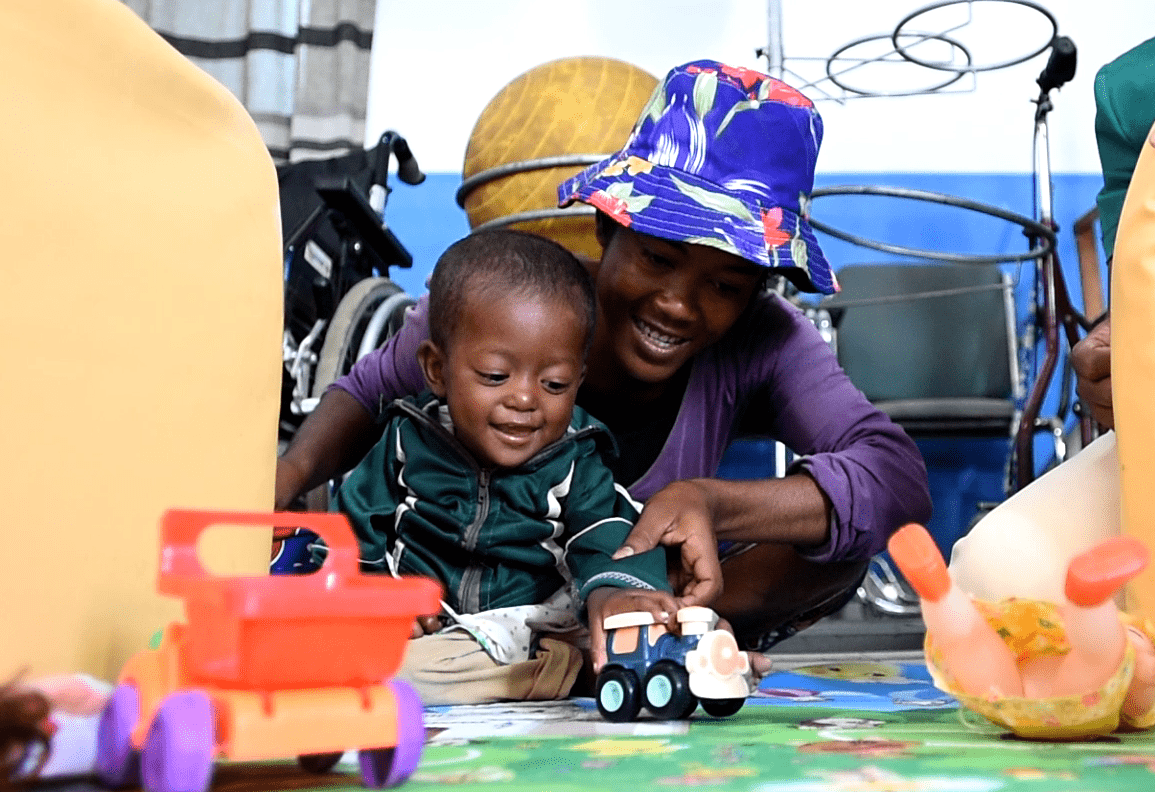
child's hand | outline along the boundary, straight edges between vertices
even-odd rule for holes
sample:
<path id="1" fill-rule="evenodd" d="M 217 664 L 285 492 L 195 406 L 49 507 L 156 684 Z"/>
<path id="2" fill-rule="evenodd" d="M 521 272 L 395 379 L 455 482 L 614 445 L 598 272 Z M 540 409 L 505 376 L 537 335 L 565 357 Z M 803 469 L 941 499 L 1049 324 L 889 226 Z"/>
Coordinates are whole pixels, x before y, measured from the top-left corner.
<path id="1" fill-rule="evenodd" d="M 590 652 L 594 673 L 599 672 L 607 659 L 603 619 L 614 614 L 639 611 L 649 612 L 657 623 L 666 623 L 671 632 L 677 630 L 676 614 L 679 606 L 671 593 L 629 588 L 602 587 L 591 592 L 586 600 L 590 631 Z"/>
<path id="2" fill-rule="evenodd" d="M 415 619 L 411 631 L 411 639 L 419 638 L 425 635 L 438 632 L 443 626 L 443 622 L 440 615 L 430 615 L 428 616 L 420 616 Z"/>

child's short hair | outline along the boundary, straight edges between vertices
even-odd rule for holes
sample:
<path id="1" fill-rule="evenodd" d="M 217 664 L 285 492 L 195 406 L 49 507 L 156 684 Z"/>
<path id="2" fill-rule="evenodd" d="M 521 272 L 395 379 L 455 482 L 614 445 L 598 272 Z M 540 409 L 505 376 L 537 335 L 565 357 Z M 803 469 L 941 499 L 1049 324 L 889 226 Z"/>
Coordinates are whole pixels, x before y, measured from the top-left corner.
<path id="1" fill-rule="evenodd" d="M 454 243 L 440 257 L 431 276 L 429 290 L 429 319 L 432 342 L 445 350 L 460 321 L 466 301 L 479 295 L 515 295 L 556 299 L 574 307 L 585 321 L 586 331 L 584 354 L 592 341 L 596 312 L 594 287 L 589 273 L 570 251 L 553 241 L 530 233 L 508 229 L 493 229 L 474 233 Z"/>

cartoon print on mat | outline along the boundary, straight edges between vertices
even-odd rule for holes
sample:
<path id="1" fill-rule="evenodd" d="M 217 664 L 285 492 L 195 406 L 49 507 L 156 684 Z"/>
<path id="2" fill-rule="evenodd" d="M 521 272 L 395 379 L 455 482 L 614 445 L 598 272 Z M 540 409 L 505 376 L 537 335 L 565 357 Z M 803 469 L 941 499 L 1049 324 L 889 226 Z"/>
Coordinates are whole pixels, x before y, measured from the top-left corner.
<path id="1" fill-rule="evenodd" d="M 808 702 L 823 702 L 831 700 L 828 696 L 821 695 L 821 691 L 805 689 L 781 687 L 760 687 L 751 694 L 751 698 L 775 699 L 787 701 Z"/>
<path id="2" fill-rule="evenodd" d="M 954 709 L 957 705 L 956 700 L 935 687 L 923 663 L 846 662 L 806 666 L 772 673 L 762 680 L 750 700 L 750 704 L 803 706 L 815 702 L 830 702 L 846 708 L 883 712 L 907 709 Z"/>
<path id="3" fill-rule="evenodd" d="M 876 757 L 895 758 L 911 755 L 911 749 L 920 747 L 922 742 L 892 740 L 888 739 L 832 739 L 824 741 L 805 743 L 798 746 L 798 752 L 806 754 L 848 754 L 863 757 Z"/>
<path id="4" fill-rule="evenodd" d="M 592 755 L 605 757 L 670 754 L 688 748 L 686 744 L 672 744 L 665 740 L 632 739 L 628 740 L 597 739 L 570 746 L 572 750 L 587 751 Z"/>
<path id="5" fill-rule="evenodd" d="M 1005 783 L 995 778 L 948 776 L 907 776 L 882 768 L 868 765 L 852 770 L 815 771 L 811 774 L 816 778 L 805 780 L 772 782 L 751 787 L 754 792 L 869 792 L 873 790 L 880 792 L 992 792 L 1003 787 Z"/>
<path id="6" fill-rule="evenodd" d="M 856 682 L 870 682 L 884 684 L 907 684 L 918 681 L 904 675 L 904 668 L 898 664 L 874 662 L 847 662 L 834 664 L 804 666 L 791 670 L 795 674 L 822 679 Z"/>
<path id="7" fill-rule="evenodd" d="M 757 775 L 757 771 L 753 768 L 715 768 L 698 765 L 691 765 L 679 776 L 664 776 L 654 779 L 654 783 L 663 787 L 685 787 L 694 789 L 706 786 L 715 786 L 728 785 L 738 779 L 750 778 Z"/>
<path id="8" fill-rule="evenodd" d="M 885 725 L 885 721 L 867 718 L 848 716 L 833 716 L 805 720 L 799 723 L 798 728 L 803 729 L 852 729 L 875 728 Z"/>

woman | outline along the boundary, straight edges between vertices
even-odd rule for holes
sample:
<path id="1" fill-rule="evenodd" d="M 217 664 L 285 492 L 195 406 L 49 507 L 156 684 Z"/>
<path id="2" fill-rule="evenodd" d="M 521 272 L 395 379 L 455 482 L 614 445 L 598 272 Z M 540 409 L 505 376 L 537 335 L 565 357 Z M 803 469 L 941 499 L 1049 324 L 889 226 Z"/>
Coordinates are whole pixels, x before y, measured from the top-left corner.
<path id="1" fill-rule="evenodd" d="M 611 427 L 622 451 L 613 473 L 646 508 L 620 553 L 640 552 L 660 544 L 680 548 L 682 564 L 675 581 L 683 604 L 711 604 L 732 626 L 745 647 L 760 651 L 843 605 L 852 596 L 870 559 L 902 523 L 928 520 L 931 508 L 924 464 L 914 443 L 849 382 L 826 343 L 801 312 L 764 288 L 769 274 L 783 274 L 804 291 L 836 292 L 837 284 L 805 217 L 823 128 L 812 102 L 788 86 L 757 72 L 699 60 L 671 70 L 641 115 L 624 149 L 558 187 L 562 206 L 579 200 L 598 208 L 597 233 L 604 255 L 590 267 L 597 288 L 598 322 L 578 403 Z M 429 333 L 423 300 L 389 344 L 364 359 L 326 394 L 277 466 L 277 507 L 356 463 L 376 438 L 375 415 L 394 398 L 423 388 L 415 348 Z M 800 456 L 784 478 L 738 482 L 713 478 L 727 444 L 744 433 L 776 437 Z M 595 666 L 600 665 L 600 625 L 592 625 Z"/>

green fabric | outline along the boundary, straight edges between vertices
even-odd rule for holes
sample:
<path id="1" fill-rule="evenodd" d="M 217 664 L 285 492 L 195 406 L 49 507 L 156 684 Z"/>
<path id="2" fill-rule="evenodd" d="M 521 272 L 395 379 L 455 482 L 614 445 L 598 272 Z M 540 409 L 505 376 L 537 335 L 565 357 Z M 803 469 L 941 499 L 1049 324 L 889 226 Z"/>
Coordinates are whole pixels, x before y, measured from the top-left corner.
<path id="1" fill-rule="evenodd" d="M 572 578 L 573 592 L 581 601 L 593 588 L 604 586 L 669 590 L 664 554 L 660 549 L 618 561 L 611 560 L 637 518 L 637 507 L 623 488 L 617 487 L 601 456 L 613 449 L 613 439 L 606 427 L 576 407 L 568 434 L 516 469 L 483 471 L 439 420 L 440 402 L 430 393 L 399 400 L 389 409 L 385 434 L 339 489 L 335 506 L 348 516 L 360 543 L 363 566 L 370 571 L 389 572 L 387 556 L 395 560 L 398 573 L 425 575 L 443 582 L 447 603 L 458 612 L 474 613 L 495 608 L 541 603 Z"/>
<path id="2" fill-rule="evenodd" d="M 1104 249 L 1108 258 L 1112 255 L 1121 211 L 1131 176 L 1147 135 L 1155 120 L 1155 37 L 1135 47 L 1104 66 L 1097 72 L 1094 84 L 1096 106 L 1095 131 L 1104 180 L 1104 185 L 1097 198 L 1100 226 Z"/>

